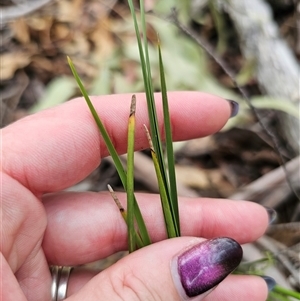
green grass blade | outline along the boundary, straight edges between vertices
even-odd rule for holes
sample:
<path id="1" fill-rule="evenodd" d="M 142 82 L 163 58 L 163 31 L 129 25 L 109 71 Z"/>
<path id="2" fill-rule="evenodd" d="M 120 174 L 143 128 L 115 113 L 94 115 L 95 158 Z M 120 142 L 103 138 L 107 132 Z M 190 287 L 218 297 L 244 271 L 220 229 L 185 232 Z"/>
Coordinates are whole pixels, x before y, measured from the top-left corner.
<path id="1" fill-rule="evenodd" d="M 140 34 L 139 28 L 136 16 L 134 7 L 133 2 L 132 0 L 128 0 L 128 3 L 133 20 L 134 24 L 135 32 L 137 40 L 140 58 L 142 70 L 143 77 L 145 86 L 147 85 L 147 80 L 146 80 L 148 77 L 146 66 L 145 58 L 143 48 L 141 39 Z M 147 88 L 145 91 L 147 99 L 150 97 L 149 93 L 149 89 Z"/>
<path id="2" fill-rule="evenodd" d="M 177 232 L 177 236 L 180 236 L 180 223 L 178 206 L 177 187 L 176 182 L 175 163 L 173 147 L 173 142 L 172 135 L 170 118 L 168 102 L 166 82 L 164 72 L 164 68 L 161 51 L 160 43 L 158 43 L 159 64 L 161 84 L 161 88 L 163 107 L 164 122 L 164 126 L 166 138 L 167 162 L 169 180 L 170 194 L 170 206 L 172 213 Z"/>
<path id="3" fill-rule="evenodd" d="M 163 191 L 165 192 L 168 202 L 168 208 L 163 208 L 164 212 L 170 210 L 172 216 L 173 224 L 176 229 L 177 236 L 180 236 L 179 220 L 176 186 L 172 188 L 172 194 L 176 196 L 172 198 L 170 188 L 169 178 L 167 176 L 166 168 L 164 160 L 164 157 L 161 139 L 159 131 L 158 121 L 154 98 L 154 94 L 151 75 L 151 69 L 148 49 L 148 45 L 146 31 L 146 22 L 144 6 L 144 1 L 140 0 L 140 10 L 142 27 L 143 43 L 140 34 L 140 32 L 132 0 L 128 0 L 128 2 L 133 20 L 137 39 L 144 82 L 144 86 L 147 100 L 148 111 L 151 135 L 153 139 L 153 146 L 155 153 L 155 159 L 157 163 L 160 170 L 157 174 L 161 178 L 157 179 L 164 185 Z M 170 172 L 172 181 L 175 176 L 175 172 Z M 170 160 L 171 168 L 172 169 L 172 160 Z M 162 206 L 164 206 L 164 202 L 162 202 Z M 170 222 L 166 220 L 166 224 Z"/>
<path id="4" fill-rule="evenodd" d="M 159 141 L 161 140 L 159 134 L 159 132 L 157 126 L 158 123 L 156 111 L 154 97 L 154 91 L 152 82 L 152 78 L 150 61 L 148 47 L 147 35 L 146 22 L 144 2 L 143 0 L 140 0 L 141 23 L 142 27 L 143 39 L 143 47 L 144 55 L 145 59 L 144 64 L 146 71 L 147 76 L 144 80 L 144 86 L 146 91 L 149 96 L 147 98 L 148 111 L 150 123 L 151 134 L 152 134 L 155 138 L 158 132 L 158 139 L 154 139 L 153 143 L 155 144 L 154 147 L 157 153 L 158 149 L 157 140 Z"/>
<path id="5" fill-rule="evenodd" d="M 73 63 L 71 59 L 67 56 L 68 62 L 74 77 L 80 89 L 82 94 L 86 101 L 89 108 L 100 131 L 109 152 L 114 162 L 115 166 L 120 178 L 123 185 L 125 191 L 127 191 L 127 176 L 118 154 L 115 149 L 108 134 L 97 113 L 79 76 Z M 150 236 L 149 235 L 141 213 L 138 205 L 135 198 L 134 201 L 134 213 L 138 228 L 138 230 L 144 246 L 151 244 Z"/>
<path id="6" fill-rule="evenodd" d="M 276 285 L 273 290 L 275 292 L 279 293 L 283 295 L 292 297 L 298 300 L 300 300 L 300 293 L 295 291 L 293 291 L 289 289 L 287 289 L 278 285 Z"/>
<path id="7" fill-rule="evenodd" d="M 126 224 L 127 224 L 127 212 L 122 205 L 119 200 L 116 194 L 110 185 L 108 184 L 107 186 L 110 193 L 117 206 L 118 207 L 121 214 Z M 140 236 L 135 230 L 135 238 L 137 245 L 138 249 L 139 248 L 145 247 L 144 246 L 143 242 Z"/>
<path id="8" fill-rule="evenodd" d="M 151 69 L 149 57 L 148 48 L 146 29 L 145 13 L 144 9 L 144 5 L 143 1 L 140 1 L 141 12 L 142 26 L 142 30 L 144 41 L 144 47 L 141 39 L 140 32 L 135 11 L 134 6 L 132 0 L 128 0 L 128 2 L 132 17 L 133 18 L 135 31 L 138 45 L 142 70 L 145 90 L 147 102 L 149 119 L 150 123 L 150 128 L 153 139 L 154 148 L 159 157 L 160 164 L 164 164 L 163 160 L 162 151 L 161 140 L 159 131 L 158 126 L 158 121 L 155 107 L 154 94 L 151 75 Z"/>
<path id="9" fill-rule="evenodd" d="M 158 159 L 162 175 L 166 188 L 167 192 L 169 192 L 169 184 L 167 180 L 166 173 L 162 144 L 158 124 L 158 120 L 157 115 L 154 98 L 154 91 L 152 81 L 151 68 L 148 47 L 147 35 L 146 18 L 144 3 L 144 0 L 140 0 L 140 5 L 141 19 L 143 38 L 145 62 L 145 67 L 147 71 L 147 75 L 148 77 L 145 84 L 145 89 L 149 89 L 149 95 L 150 95 L 149 99 L 147 98 L 148 109 L 150 124 L 151 133 L 153 141 L 154 148 Z"/>
<path id="10" fill-rule="evenodd" d="M 114 145 L 113 145 L 109 136 L 106 130 L 95 109 L 81 80 L 78 74 L 72 61 L 69 57 L 67 57 L 71 70 L 78 85 L 82 94 L 85 99 L 88 106 L 90 110 L 99 129 L 104 140 L 108 150 L 113 160 L 122 182 L 126 189 L 127 184 L 126 182 L 126 178 L 125 171 L 118 154 L 115 149 Z"/>
<path id="11" fill-rule="evenodd" d="M 162 178 L 161 169 L 154 149 L 153 146 L 152 140 L 148 130 L 146 126 L 144 124 L 144 126 L 149 143 L 150 148 L 153 162 L 154 162 L 154 165 L 158 182 L 160 195 L 163 211 L 168 237 L 169 238 L 178 237 L 177 233 L 173 218 L 172 212 L 170 206 L 170 204 L 165 186 Z"/>
<path id="12" fill-rule="evenodd" d="M 151 244 L 152 243 L 147 229 L 142 215 L 139 207 L 135 197 L 134 198 L 134 213 L 135 219 L 137 223 L 138 229 L 138 234 L 141 238 L 142 242 L 142 246 L 138 244 L 138 246 L 139 248 L 144 247 Z"/>
<path id="13" fill-rule="evenodd" d="M 127 219 L 128 235 L 128 239 L 129 253 L 133 252 L 136 248 L 135 238 L 134 217 L 134 150 L 135 128 L 135 118 L 136 102 L 136 98 L 134 94 L 132 97 L 128 126 L 128 137 L 127 160 Z"/>

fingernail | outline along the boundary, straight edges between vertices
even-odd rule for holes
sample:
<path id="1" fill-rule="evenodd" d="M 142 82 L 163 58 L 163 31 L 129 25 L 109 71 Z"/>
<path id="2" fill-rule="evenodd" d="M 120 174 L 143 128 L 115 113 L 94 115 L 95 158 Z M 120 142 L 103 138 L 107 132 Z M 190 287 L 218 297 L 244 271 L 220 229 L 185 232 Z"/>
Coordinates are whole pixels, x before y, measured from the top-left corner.
<path id="1" fill-rule="evenodd" d="M 234 117 L 238 114 L 239 110 L 239 105 L 236 101 L 228 99 L 225 99 L 230 103 L 231 107 L 231 113 L 230 118 Z"/>
<path id="2" fill-rule="evenodd" d="M 192 247 L 177 257 L 177 271 L 179 275 L 180 282 L 186 295 L 189 297 L 193 297 L 205 293 L 217 285 L 233 271 L 239 264 L 242 258 L 243 251 L 240 245 L 234 240 L 230 238 L 223 237 L 221 238 L 217 238 L 205 241 Z"/>
<path id="3" fill-rule="evenodd" d="M 276 284 L 276 281 L 272 278 L 268 276 L 259 276 L 264 279 L 267 285 L 269 293 L 271 291 L 272 291 Z"/>
<path id="4" fill-rule="evenodd" d="M 268 214 L 269 218 L 269 224 L 271 224 L 275 221 L 277 217 L 277 213 L 274 209 L 269 207 L 263 206 L 266 210 Z"/>

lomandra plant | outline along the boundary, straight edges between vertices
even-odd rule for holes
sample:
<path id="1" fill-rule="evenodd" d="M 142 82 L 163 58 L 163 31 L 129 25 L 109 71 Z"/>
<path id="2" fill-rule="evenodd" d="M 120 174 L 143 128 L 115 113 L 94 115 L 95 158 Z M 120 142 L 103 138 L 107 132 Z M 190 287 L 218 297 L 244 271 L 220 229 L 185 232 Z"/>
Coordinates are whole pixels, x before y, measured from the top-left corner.
<path id="1" fill-rule="evenodd" d="M 176 184 L 173 146 L 167 95 L 167 90 L 160 44 L 158 40 L 158 53 L 160 72 L 162 101 L 164 121 L 165 143 L 166 156 L 164 156 L 161 136 L 159 130 L 158 121 L 154 97 L 154 91 L 152 83 L 151 69 L 148 48 L 146 32 L 146 23 L 144 5 L 143 1 L 140 2 L 141 15 L 142 38 L 141 38 L 139 25 L 132 1 L 128 1 L 134 24 L 138 45 L 146 95 L 150 129 L 144 125 L 145 133 L 149 142 L 149 146 L 157 177 L 162 207 L 168 239 L 180 236 L 180 229 L 178 203 Z M 151 241 L 137 202 L 134 193 L 134 142 L 135 124 L 136 96 L 132 95 L 131 106 L 129 110 L 127 150 L 127 170 L 125 170 L 110 138 L 94 107 L 70 58 L 68 56 L 68 61 L 73 74 L 94 118 L 113 160 L 127 196 L 127 204 L 126 209 L 122 207 L 113 189 L 109 186 L 109 190 L 119 209 L 127 225 L 128 231 L 128 251 L 132 252 L 139 248 L 149 245 Z"/>
<path id="2" fill-rule="evenodd" d="M 172 134 L 171 129 L 166 85 L 163 61 L 159 38 L 157 42 L 162 101 L 164 124 L 166 156 L 163 151 L 163 145 L 159 129 L 155 103 L 147 38 L 146 33 L 146 22 L 144 4 L 143 0 L 140 1 L 140 22 L 138 22 L 134 7 L 132 0 L 128 0 L 128 4 L 130 9 L 134 25 L 139 52 L 145 92 L 146 96 L 150 128 L 149 130 L 144 124 L 145 131 L 149 144 L 158 182 L 161 201 L 166 230 L 168 238 L 171 238 L 180 236 L 180 222 L 176 184 L 175 169 Z M 131 105 L 128 109 L 128 115 L 127 166 L 126 171 L 123 166 L 115 148 L 106 130 L 93 105 L 71 59 L 68 56 L 68 61 L 73 74 L 91 112 L 112 158 L 127 196 L 127 204 L 125 209 L 120 203 L 112 187 L 108 185 L 108 188 L 127 226 L 128 232 L 128 249 L 130 253 L 152 243 L 146 226 L 134 194 L 134 163 L 135 121 L 135 113 L 137 106 L 136 96 L 132 94 Z M 274 300 L 280 295 L 281 300 L 289 301 L 289 295 L 300 301 L 300 294 L 277 286 L 270 300 Z"/>

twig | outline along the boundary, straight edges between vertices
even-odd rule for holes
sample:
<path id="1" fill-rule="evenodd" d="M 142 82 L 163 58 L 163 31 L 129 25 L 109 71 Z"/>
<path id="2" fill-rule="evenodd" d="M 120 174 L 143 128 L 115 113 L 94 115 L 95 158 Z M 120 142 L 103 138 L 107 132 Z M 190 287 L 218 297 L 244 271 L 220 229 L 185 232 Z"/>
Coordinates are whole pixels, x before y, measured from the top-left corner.
<path id="1" fill-rule="evenodd" d="M 299 187 L 300 180 L 299 179 L 300 157 L 298 157 L 270 172 L 246 186 L 240 189 L 235 193 L 229 197 L 230 199 L 241 200 L 251 200 L 259 203 L 266 206 L 273 207 L 277 207 L 280 203 L 282 198 L 281 191 L 284 195 L 288 195 L 291 186 L 284 187 L 284 185 L 286 174 L 289 174 L 289 178 L 293 178 L 293 183 Z M 273 191 L 277 198 L 271 197 L 270 199 L 269 195 L 270 191 Z"/>

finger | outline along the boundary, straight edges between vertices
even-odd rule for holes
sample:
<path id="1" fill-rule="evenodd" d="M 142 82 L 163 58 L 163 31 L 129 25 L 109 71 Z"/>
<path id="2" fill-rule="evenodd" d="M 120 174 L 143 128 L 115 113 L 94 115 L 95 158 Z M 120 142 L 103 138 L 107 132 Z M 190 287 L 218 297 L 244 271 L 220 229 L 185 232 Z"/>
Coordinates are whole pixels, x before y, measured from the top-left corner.
<path id="1" fill-rule="evenodd" d="M 239 301 L 243 300 L 248 301 L 258 300 L 265 301 L 267 297 L 266 284 L 264 280 L 261 277 L 240 275 L 238 276 L 234 275 L 230 275 L 225 279 L 218 285 L 217 289 L 215 289 L 205 298 L 202 300 L 209 301 Z M 79 292 L 91 279 L 97 275 L 96 271 L 87 270 L 81 269 L 75 269 L 72 273 L 71 278 L 70 276 L 67 292 L 67 296 L 71 296 Z M 78 300 L 78 295 L 75 295 L 73 300 Z M 80 294 L 84 292 L 86 289 L 85 287 Z"/>
<path id="2" fill-rule="evenodd" d="M 23 292 L 20 287 L 18 282 L 15 277 L 11 268 L 1 252 L 0 254 L 1 268 L 0 280 L 1 282 L 1 297 L 4 298 L 0 300 L 13 301 L 17 300 L 21 301 L 25 301 L 27 300 Z"/>
<path id="3" fill-rule="evenodd" d="M 5 258 L 0 258 L 1 266 L 1 275 L 4 278 L 3 291 L 4 300 L 49 300 L 50 296 L 49 288 L 50 286 L 50 278 L 48 265 L 41 247 L 43 236 L 46 226 L 46 215 L 44 207 L 40 200 L 35 197 L 30 191 L 15 180 L 4 173 L 1 173 L 1 182 L 2 186 L 0 202 L 1 212 L 1 232 L 0 247 L 1 255 Z"/>
<path id="4" fill-rule="evenodd" d="M 77 99 L 56 107 L 25 118 L 2 130 L 3 144 L 2 151 L 4 171 L 34 192 L 39 193 L 57 191 L 73 185 L 84 178 L 99 165 L 101 157 L 108 156 L 107 150 L 86 104 L 83 99 Z M 221 129 L 227 121 L 231 113 L 231 105 L 222 98 L 198 92 L 170 92 L 169 96 L 170 116 L 174 140 L 189 139 L 209 135 Z M 93 102 L 119 154 L 126 152 L 127 138 L 127 127 L 131 95 L 112 95 L 106 96 L 91 97 Z M 148 118 L 147 107 L 144 94 L 137 94 L 136 128 L 135 147 L 138 150 L 148 147 L 147 139 L 144 131 L 143 124 L 148 124 Z M 162 133 L 163 121 L 160 95 L 156 94 L 158 116 L 160 130 Z"/>
<path id="5" fill-rule="evenodd" d="M 21 267 L 15 274 L 20 286 L 22 289 L 28 300 L 34 301 L 43 300 L 50 300 L 50 295 L 51 281 L 49 267 L 44 254 L 42 248 L 38 247 L 38 250 L 34 252 L 33 251 Z"/>
<path id="6" fill-rule="evenodd" d="M 59 265 L 78 265 L 106 257 L 118 251 L 127 249 L 127 227 L 111 197 L 108 193 L 74 193 L 69 192 L 49 195 L 45 197 L 44 202 L 47 214 L 48 223 L 43 242 L 43 247 L 49 262 Z M 251 202 L 214 199 L 200 199 L 179 198 L 179 204 L 182 236 L 193 236 L 209 238 L 221 236 L 229 236 L 241 243 L 247 243 L 255 240 L 263 234 L 268 224 L 268 214 L 262 206 Z M 154 242 L 162 240 L 166 238 L 164 221 L 161 208 L 159 195 L 136 194 L 137 199 L 151 237 Z M 118 194 L 120 201 L 124 203 L 126 194 Z"/>
<path id="7" fill-rule="evenodd" d="M 1 193 L 0 203 L 2 211 L 1 229 L 2 235 L 0 242 L 1 253 L 3 254 L 14 273 L 20 268 L 34 250 L 41 246 L 43 235 L 46 228 L 46 216 L 44 207 L 40 201 L 33 194 L 14 179 L 3 173 L 1 173 L 2 190 Z"/>
<path id="8" fill-rule="evenodd" d="M 217 289 L 212 291 L 205 301 L 241 301 L 258 300 L 263 301 L 267 300 L 268 290 L 266 283 L 261 277 L 254 276 L 238 275 L 240 276 L 235 275 L 231 275 L 218 285 Z"/>
<path id="9" fill-rule="evenodd" d="M 151 245 L 127 256 L 109 268 L 96 275 L 77 292 L 66 299 L 72 301 L 88 299 L 93 300 L 141 300 L 187 300 L 194 297 L 194 301 L 239 301 L 243 300 L 260 301 L 266 301 L 267 287 L 265 282 L 258 277 L 250 276 L 232 276 L 226 277 L 238 264 L 242 257 L 241 247 L 230 239 L 224 238 L 209 240 L 185 238 L 181 237 Z M 75 291 L 73 281 L 80 283 L 74 274 L 70 280 L 70 287 L 69 294 Z"/>

